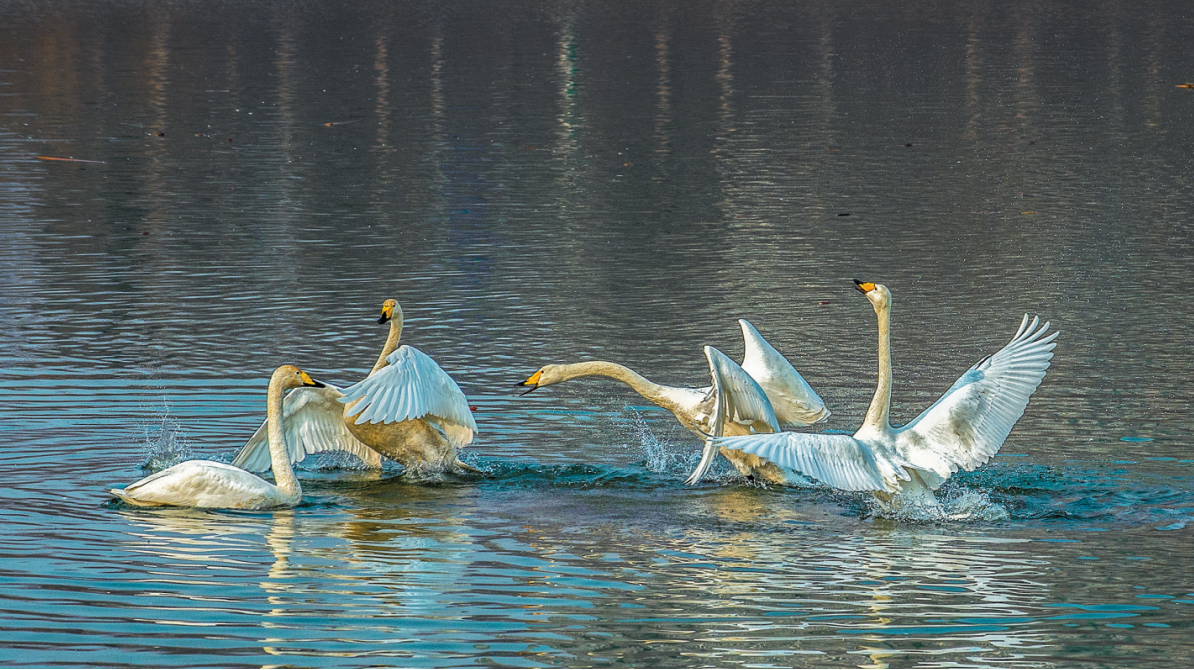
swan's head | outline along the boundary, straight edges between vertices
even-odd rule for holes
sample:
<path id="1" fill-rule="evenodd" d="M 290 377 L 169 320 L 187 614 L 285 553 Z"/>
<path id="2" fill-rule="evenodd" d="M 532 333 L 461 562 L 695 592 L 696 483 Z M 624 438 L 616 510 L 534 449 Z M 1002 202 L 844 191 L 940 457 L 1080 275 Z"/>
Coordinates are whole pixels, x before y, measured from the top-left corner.
<path id="1" fill-rule="evenodd" d="M 321 382 L 312 379 L 307 373 L 292 365 L 283 365 L 276 369 L 271 377 L 271 386 L 278 382 L 284 390 L 302 387 L 310 387 L 321 388 L 327 386 Z"/>
<path id="2" fill-rule="evenodd" d="M 888 289 L 884 285 L 868 282 L 864 282 L 854 279 L 855 287 L 866 296 L 877 313 L 890 307 L 891 301 L 891 295 Z"/>
<path id="3" fill-rule="evenodd" d="M 566 380 L 560 365 L 547 365 L 541 368 L 526 380 L 515 385 L 530 387 L 521 395 L 526 395 L 539 388 L 564 381 Z"/>
<path id="4" fill-rule="evenodd" d="M 378 321 L 379 324 L 384 324 L 396 318 L 401 322 L 403 314 L 401 308 L 396 300 L 392 299 L 388 299 L 383 302 L 381 316 Z"/>

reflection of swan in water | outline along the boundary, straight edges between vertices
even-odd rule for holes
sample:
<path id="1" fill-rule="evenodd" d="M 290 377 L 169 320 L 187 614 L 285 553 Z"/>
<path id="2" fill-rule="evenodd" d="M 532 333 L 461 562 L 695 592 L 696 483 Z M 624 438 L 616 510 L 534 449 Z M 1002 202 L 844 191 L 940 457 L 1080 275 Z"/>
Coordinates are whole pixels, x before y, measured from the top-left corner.
<path id="1" fill-rule="evenodd" d="M 453 619 L 450 606 L 458 602 L 451 593 L 470 578 L 467 568 L 489 557 L 472 543 L 478 539 L 464 531 L 477 510 L 456 516 L 476 500 L 468 489 L 422 487 L 391 478 L 388 482 L 336 488 L 347 504 L 340 514 L 300 514 L 289 508 L 262 514 L 211 513 L 191 508 L 116 509 L 128 527 L 120 549 L 134 560 L 138 569 L 163 581 L 159 591 L 172 597 L 161 607 L 163 619 L 179 620 L 177 599 L 189 602 L 185 619 L 216 626 L 237 642 L 236 646 L 252 651 L 254 634 L 263 654 L 299 658 L 343 656 L 345 630 L 373 631 L 385 642 L 358 641 L 352 655 L 392 657 L 394 642 L 410 632 L 405 619 L 391 616 L 398 611 L 424 620 Z"/>
<path id="2" fill-rule="evenodd" d="M 264 509 L 297 505 L 302 498 L 302 490 L 289 461 L 283 436 L 283 395 L 287 390 L 305 386 L 318 388 L 322 385 L 294 366 L 284 365 L 275 370 L 269 383 L 267 405 L 268 447 L 277 484 L 272 484 L 238 467 L 206 460 L 185 461 L 136 482 L 123 489 L 110 489 L 111 493 L 128 503 L 140 506 L 159 506 L 163 505 L 229 509 Z"/>
<path id="3" fill-rule="evenodd" d="M 932 492 L 960 468 L 970 471 L 986 462 L 998 451 L 1043 378 L 1053 356 L 1055 332 L 1046 336 L 1048 322 L 1038 329 L 1039 318 L 1029 323 L 1027 314 L 1009 344 L 969 369 L 940 399 L 909 424 L 895 430 L 888 424 L 892 382 L 889 333 L 891 294 L 885 286 L 855 281 L 857 287 L 873 305 L 879 324 L 879 383 L 862 427 L 853 435 L 790 433 L 711 439 L 707 445 L 755 454 L 841 489 L 873 491 L 884 507 L 921 506 L 938 507 Z"/>
<path id="4" fill-rule="evenodd" d="M 647 400 L 671 412 L 684 427 L 701 437 L 776 432 L 783 426 L 806 426 L 828 417 L 829 412 L 820 398 L 787 360 L 767 342 L 749 322 L 739 319 L 745 343 L 745 356 L 741 367 L 712 346 L 704 347 L 713 383 L 710 387 L 695 389 L 664 386 L 653 382 L 625 366 L 605 361 L 596 361 L 544 366 L 519 385 L 531 387 L 528 391 L 586 376 L 603 376 L 625 383 Z M 744 476 L 760 476 L 778 484 L 786 481 L 783 471 L 765 459 L 742 451 L 720 450 Z M 706 450 L 698 467 L 702 474 L 711 466 L 716 450 Z"/>
<path id="5" fill-rule="evenodd" d="M 457 459 L 457 450 L 469 444 L 477 428 L 466 400 L 458 385 L 430 357 L 409 346 L 398 346 L 403 324 L 403 313 L 397 302 L 391 299 L 383 303 L 380 323 L 390 322 L 390 331 L 381 353 L 366 379 L 342 391 L 331 385 L 318 389 L 298 389 L 287 396 L 285 407 L 287 442 L 291 463 L 301 462 L 309 454 L 328 451 L 344 451 L 355 455 L 372 467 L 380 467 L 382 454 L 416 471 L 474 470 Z M 231 463 L 256 473 L 270 468 L 264 423 L 239 452 Z"/>

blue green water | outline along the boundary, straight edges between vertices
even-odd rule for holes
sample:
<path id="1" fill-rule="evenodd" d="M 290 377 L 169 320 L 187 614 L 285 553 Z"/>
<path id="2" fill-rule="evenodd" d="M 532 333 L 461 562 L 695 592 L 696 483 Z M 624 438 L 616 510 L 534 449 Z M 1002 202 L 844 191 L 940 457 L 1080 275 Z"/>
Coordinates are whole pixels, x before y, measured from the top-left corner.
<path id="1" fill-rule="evenodd" d="M 1193 97 L 1194 21 L 1184 3 L 841 4 L 832 2 L 407 4 L 77 2 L 0 2 L 0 375 L 8 394 L 0 409 L 0 663 L 11 667 L 372 666 L 1184 667 L 1194 663 L 1191 406 Z M 580 380 L 521 397 L 513 386 L 544 364 L 599 358 L 623 363 L 664 384 L 706 385 L 705 344 L 741 357 L 736 318 L 748 318 L 801 372 L 834 411 L 819 431 L 854 432 L 874 392 L 875 314 L 850 284 L 855 276 L 892 288 L 893 423 L 911 421 L 972 364 L 1006 343 L 1025 312 L 1040 314 L 1062 332 L 1053 365 L 1003 449 L 989 465 L 951 478 L 939 495 L 960 520 L 883 519 L 865 496 L 811 486 L 757 487 L 720 462 L 707 482 L 684 486 L 701 444 L 667 414 L 612 381 Z M 394 465 L 372 473 L 330 456 L 304 462 L 302 506 L 256 513 L 129 509 L 105 492 L 186 457 L 228 460 L 262 421 L 268 373 L 288 362 L 341 386 L 364 376 L 386 336 L 376 312 L 392 296 L 406 311 L 404 341 L 432 355 L 466 392 L 481 430 L 462 457 L 485 474 L 414 481 Z"/>

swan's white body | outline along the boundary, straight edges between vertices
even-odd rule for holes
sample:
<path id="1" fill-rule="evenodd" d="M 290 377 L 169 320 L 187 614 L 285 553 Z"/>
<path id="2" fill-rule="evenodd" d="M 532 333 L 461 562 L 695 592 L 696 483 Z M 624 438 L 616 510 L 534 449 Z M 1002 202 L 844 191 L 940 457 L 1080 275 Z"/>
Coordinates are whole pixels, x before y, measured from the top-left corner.
<path id="1" fill-rule="evenodd" d="M 739 319 L 745 343 L 746 353 L 741 367 L 712 346 L 704 347 L 713 383 L 710 387 L 693 389 L 660 385 L 619 364 L 597 361 L 545 366 L 521 384 L 534 389 L 585 376 L 605 376 L 625 383 L 647 400 L 671 412 L 682 425 L 703 439 L 710 436 L 741 435 L 776 432 L 783 426 L 806 426 L 829 416 L 829 412 L 820 398 L 787 360 L 767 342 L 749 322 Z M 780 468 L 752 454 L 741 452 L 721 451 L 743 475 L 761 477 L 777 483 L 784 483 L 790 479 Z M 708 470 L 716 451 L 703 455 L 701 469 Z"/>
<path id="2" fill-rule="evenodd" d="M 855 282 L 872 303 L 879 321 L 879 384 L 862 425 L 854 435 L 787 433 L 713 439 L 705 449 L 739 450 L 756 455 L 840 489 L 875 492 L 880 501 L 889 506 L 936 506 L 932 492 L 960 468 L 969 471 L 992 459 L 1005 440 L 1049 368 L 1058 332 L 1046 335 L 1049 324 L 1025 316 L 1015 336 L 1004 348 L 969 369 L 941 398 L 910 423 L 898 429 L 889 426 L 890 397 L 892 384 L 889 327 L 891 297 L 885 286 Z"/>
<path id="3" fill-rule="evenodd" d="M 285 400 L 286 442 L 291 463 L 301 462 L 310 454 L 329 451 L 343 451 L 359 456 L 369 467 L 380 467 L 382 455 L 401 463 L 409 470 L 425 472 L 472 469 L 457 459 L 457 450 L 469 444 L 477 427 L 464 394 L 455 382 L 434 360 L 413 347 L 398 346 L 403 324 L 402 311 L 395 300 L 386 300 L 379 323 L 390 322 L 390 333 L 379 357 L 367 378 L 343 391 L 330 385 L 317 389 L 296 389 Z M 271 464 L 264 423 L 253 435 L 233 460 L 234 465 L 256 472 L 268 470 Z"/>
<path id="4" fill-rule="evenodd" d="M 111 493 L 128 503 L 140 506 L 178 506 L 223 509 L 264 509 L 295 506 L 302 498 L 302 489 L 288 460 L 283 435 L 283 397 L 286 390 L 304 386 L 315 386 L 319 384 L 297 368 L 288 365 L 278 368 L 272 375 L 268 390 L 267 413 L 268 451 L 272 459 L 276 484 L 270 483 L 251 473 L 231 465 L 205 460 L 186 461 L 149 476 L 122 489 L 110 489 Z"/>

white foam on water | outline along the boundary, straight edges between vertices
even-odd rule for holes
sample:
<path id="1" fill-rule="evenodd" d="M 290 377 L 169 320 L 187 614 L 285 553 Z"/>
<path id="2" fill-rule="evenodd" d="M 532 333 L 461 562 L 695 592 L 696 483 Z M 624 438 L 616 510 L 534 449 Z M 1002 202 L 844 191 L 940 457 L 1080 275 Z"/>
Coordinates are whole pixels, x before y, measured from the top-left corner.
<path id="1" fill-rule="evenodd" d="M 1005 507 L 991 500 L 985 491 L 960 488 L 941 489 L 934 498 L 917 500 L 898 497 L 890 503 L 885 503 L 874 497 L 869 502 L 873 516 L 906 522 L 939 523 L 961 521 L 997 521 L 1009 519 L 1010 515 Z"/>

